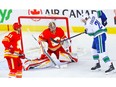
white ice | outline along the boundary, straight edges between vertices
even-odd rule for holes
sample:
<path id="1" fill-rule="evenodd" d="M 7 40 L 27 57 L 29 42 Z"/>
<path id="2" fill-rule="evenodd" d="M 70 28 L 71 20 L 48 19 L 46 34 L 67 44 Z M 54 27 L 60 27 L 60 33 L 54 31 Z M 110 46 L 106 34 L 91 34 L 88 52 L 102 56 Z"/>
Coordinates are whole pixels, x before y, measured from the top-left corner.
<path id="1" fill-rule="evenodd" d="M 81 35 L 72 39 L 72 51 L 77 53 L 78 55 L 78 60 L 80 60 L 76 63 L 72 63 L 68 64 L 68 66 L 64 68 L 60 69 L 54 68 L 36 69 L 32 69 L 28 71 L 23 71 L 23 78 L 55 78 L 73 78 L 116 78 L 116 73 L 112 73 L 108 75 L 105 74 L 104 71 L 109 68 L 108 67 L 106 63 L 105 65 L 101 58 L 101 67 L 102 65 L 101 71 L 90 71 L 91 67 L 95 65 L 94 60 L 92 58 L 91 53 L 91 49 L 92 37 L 89 36 L 85 34 Z M 6 34 L 8 34 L 8 31 L 7 33 L 1 32 L 0 35 L 0 78 L 7 78 L 7 75 L 9 71 L 6 61 L 3 57 L 4 52 L 4 48 L 1 42 L 1 41 Z M 106 44 L 107 49 L 107 53 L 111 60 L 112 61 L 113 61 L 115 68 L 116 66 L 116 55 L 115 57 L 116 49 L 116 35 L 108 34 L 108 36 Z M 25 52 L 29 58 L 35 58 L 39 56 L 38 51 L 40 50 L 36 50 L 34 55 L 33 53 L 28 51 L 33 49 L 30 49 L 32 43 L 35 47 L 38 47 L 38 45 L 36 41 L 32 38 L 31 34 L 24 33 L 23 35 L 26 39 L 24 40 L 25 46 L 24 44 L 25 50 Z M 37 39 L 37 36 L 40 34 L 38 33 L 33 33 L 33 34 Z M 71 36 L 77 34 L 75 33 L 71 33 Z M 32 41 L 29 43 L 27 43 L 29 39 L 30 40 Z"/>

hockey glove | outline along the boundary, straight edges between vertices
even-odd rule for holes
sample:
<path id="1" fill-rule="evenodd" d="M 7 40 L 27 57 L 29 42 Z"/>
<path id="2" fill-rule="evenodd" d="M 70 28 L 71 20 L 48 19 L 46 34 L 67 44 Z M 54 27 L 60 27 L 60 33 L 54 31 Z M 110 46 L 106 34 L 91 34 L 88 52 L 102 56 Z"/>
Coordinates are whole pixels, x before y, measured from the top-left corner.
<path id="1" fill-rule="evenodd" d="M 27 58 L 25 56 L 25 54 L 20 54 L 19 58 L 23 59 Z"/>
<path id="2" fill-rule="evenodd" d="M 67 40 L 63 42 L 62 47 L 67 51 L 68 51 L 70 46 L 71 46 L 71 41 L 69 40 Z"/>

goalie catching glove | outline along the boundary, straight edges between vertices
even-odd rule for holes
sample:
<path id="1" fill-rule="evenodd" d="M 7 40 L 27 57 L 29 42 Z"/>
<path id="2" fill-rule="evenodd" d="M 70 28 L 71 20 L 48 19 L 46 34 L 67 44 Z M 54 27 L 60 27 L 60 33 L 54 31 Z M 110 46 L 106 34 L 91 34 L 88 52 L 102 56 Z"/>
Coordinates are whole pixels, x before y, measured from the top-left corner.
<path id="1" fill-rule="evenodd" d="M 62 42 L 62 46 L 66 51 L 70 49 L 69 48 L 71 45 L 71 41 L 69 40 L 64 41 Z M 65 37 L 65 39 L 66 39 L 66 38 Z"/>

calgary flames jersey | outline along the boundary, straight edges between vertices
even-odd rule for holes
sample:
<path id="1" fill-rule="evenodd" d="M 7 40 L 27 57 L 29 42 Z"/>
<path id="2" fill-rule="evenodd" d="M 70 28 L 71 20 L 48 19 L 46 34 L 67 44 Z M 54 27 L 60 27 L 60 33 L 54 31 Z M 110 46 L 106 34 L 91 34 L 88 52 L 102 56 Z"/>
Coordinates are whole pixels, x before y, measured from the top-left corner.
<path id="1" fill-rule="evenodd" d="M 63 30 L 61 28 L 57 27 L 56 26 L 56 30 L 55 33 L 52 33 L 49 28 L 44 30 L 39 36 L 39 39 L 41 39 L 47 42 L 48 44 L 48 48 L 53 51 L 54 51 L 61 47 L 62 46 L 58 43 L 55 43 L 49 39 L 52 38 L 57 41 L 60 41 L 62 39 L 66 38 L 66 37 Z"/>
<path id="2" fill-rule="evenodd" d="M 11 48 L 15 51 L 19 53 L 21 52 L 21 44 L 20 46 L 21 42 L 20 44 L 21 36 L 21 35 L 17 33 L 14 31 L 10 33 L 6 36 L 4 38 L 2 42 L 4 44 L 5 50 L 7 50 Z"/>

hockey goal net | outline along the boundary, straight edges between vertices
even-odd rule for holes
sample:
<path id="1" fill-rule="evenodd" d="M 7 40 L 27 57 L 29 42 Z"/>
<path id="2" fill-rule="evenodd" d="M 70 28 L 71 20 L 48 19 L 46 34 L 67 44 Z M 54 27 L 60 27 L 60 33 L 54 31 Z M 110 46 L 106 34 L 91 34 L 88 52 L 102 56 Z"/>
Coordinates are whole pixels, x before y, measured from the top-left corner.
<path id="1" fill-rule="evenodd" d="M 27 55 L 25 56 L 29 56 L 29 58 L 31 54 L 31 57 L 38 57 L 38 55 L 39 55 L 41 51 L 39 46 L 38 45 L 37 41 L 35 41 L 33 37 L 31 36 L 33 36 L 38 39 L 39 34 L 45 29 L 49 27 L 48 26 L 49 22 L 54 21 L 56 24 L 56 26 L 61 27 L 65 32 L 67 37 L 69 38 L 70 36 L 69 21 L 67 17 L 61 16 L 20 16 L 18 17 L 18 21 L 22 26 L 21 35 L 22 33 L 21 46 L 22 50 L 23 48 L 23 52 Z M 69 47 L 69 51 L 71 52 L 71 47 Z"/>

